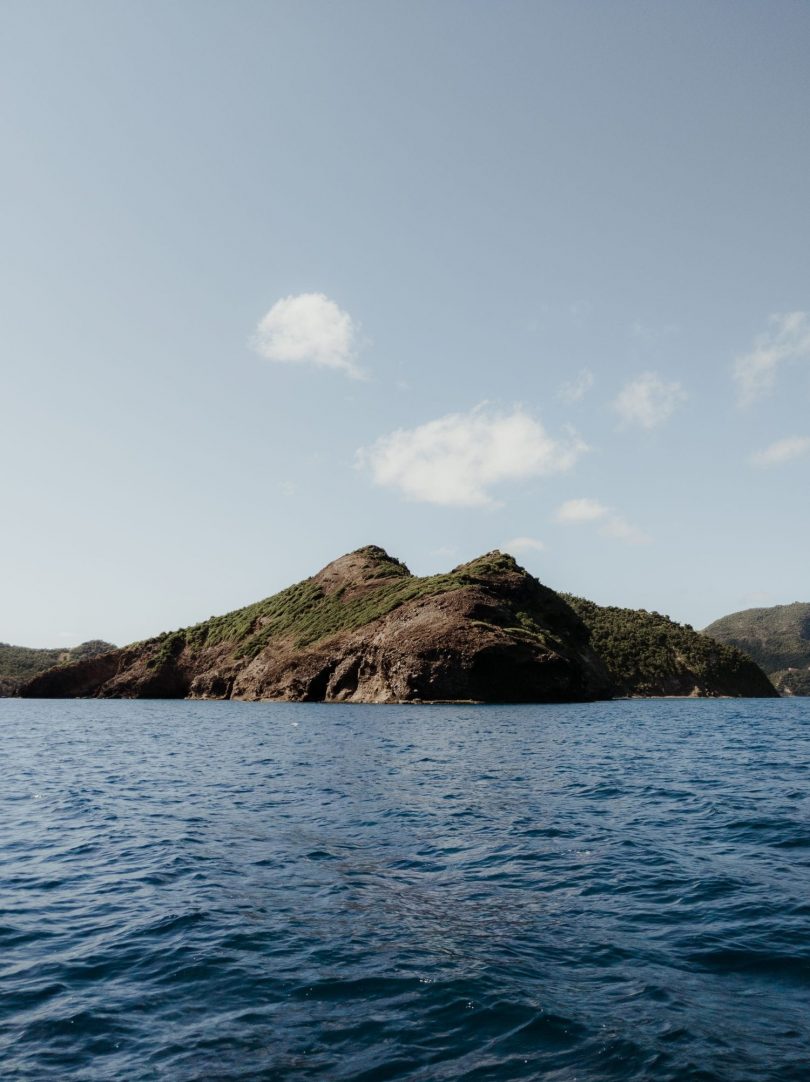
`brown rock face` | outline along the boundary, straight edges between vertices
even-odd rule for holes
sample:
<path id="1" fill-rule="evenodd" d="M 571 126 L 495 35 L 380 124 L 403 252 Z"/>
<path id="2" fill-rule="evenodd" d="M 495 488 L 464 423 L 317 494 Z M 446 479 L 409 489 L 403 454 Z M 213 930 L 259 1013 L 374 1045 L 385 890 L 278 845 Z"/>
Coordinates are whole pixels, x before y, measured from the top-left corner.
<path id="1" fill-rule="evenodd" d="M 446 574 L 419 579 L 380 549 L 371 545 L 334 561 L 312 578 L 260 603 L 199 625 L 45 673 L 25 685 L 19 693 L 27 697 L 216 698 L 368 702 L 455 701 L 513 702 L 590 700 L 610 697 L 613 686 L 604 666 L 589 645 L 589 633 L 571 607 L 507 557 L 496 551 Z"/>

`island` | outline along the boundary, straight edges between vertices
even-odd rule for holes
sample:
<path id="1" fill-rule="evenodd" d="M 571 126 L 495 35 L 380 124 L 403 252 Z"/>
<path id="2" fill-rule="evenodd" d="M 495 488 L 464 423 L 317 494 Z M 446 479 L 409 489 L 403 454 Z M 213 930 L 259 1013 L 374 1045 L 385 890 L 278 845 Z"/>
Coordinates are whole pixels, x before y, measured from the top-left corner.
<path id="1" fill-rule="evenodd" d="M 609 610 L 560 594 L 541 584 L 509 555 L 496 550 L 442 574 L 417 578 L 403 563 L 372 544 L 341 557 L 311 577 L 253 605 L 119 649 L 64 664 L 37 675 L 16 690 L 21 697 L 179 698 L 387 703 L 410 702 L 562 702 L 604 700 L 620 695 L 775 696 L 774 688 L 754 662 L 733 647 L 725 647 L 668 620 L 663 631 L 657 613 L 624 616 L 625 651 L 618 625 L 606 636 L 601 614 L 631 610 Z M 628 650 L 640 656 L 638 666 L 626 665 Z M 642 663 L 641 655 L 652 643 L 655 651 Z"/>

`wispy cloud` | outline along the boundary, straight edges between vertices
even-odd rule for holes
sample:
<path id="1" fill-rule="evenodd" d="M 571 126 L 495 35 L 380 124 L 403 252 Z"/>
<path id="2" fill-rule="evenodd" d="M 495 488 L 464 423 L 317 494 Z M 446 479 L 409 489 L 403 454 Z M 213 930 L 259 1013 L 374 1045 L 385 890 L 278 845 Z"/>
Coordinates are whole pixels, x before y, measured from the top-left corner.
<path id="1" fill-rule="evenodd" d="M 579 498 L 566 501 L 554 512 L 553 521 L 563 525 L 582 525 L 599 523 L 599 532 L 602 536 L 634 544 L 641 544 L 649 542 L 649 536 L 608 507 L 597 500 L 589 498 Z"/>
<path id="2" fill-rule="evenodd" d="M 593 372 L 587 368 L 583 368 L 573 380 L 563 383 L 560 387 L 558 393 L 558 398 L 564 402 L 569 404 L 573 404 L 581 400 L 593 386 L 595 379 Z"/>
<path id="3" fill-rule="evenodd" d="M 544 543 L 537 539 L 526 536 L 518 536 L 504 543 L 501 547 L 502 550 L 513 554 L 536 551 L 543 551 L 545 547 Z"/>
<path id="4" fill-rule="evenodd" d="M 688 397 L 678 381 L 667 381 L 654 372 L 645 372 L 625 385 L 613 403 L 613 407 L 617 412 L 625 426 L 636 425 L 648 430 L 653 429 L 668 419 L 680 404 Z"/>
<path id="5" fill-rule="evenodd" d="M 748 353 L 735 359 L 733 370 L 733 375 L 737 384 L 738 400 L 741 405 L 748 405 L 772 391 L 774 386 L 778 369 L 786 362 L 810 358 L 810 323 L 806 312 L 797 311 L 792 313 L 772 315 L 769 320 L 771 329 L 756 338 L 752 350 Z"/>
<path id="6" fill-rule="evenodd" d="M 649 535 L 619 515 L 611 515 L 605 523 L 600 527 L 599 532 L 603 536 L 633 544 L 646 544 L 651 540 Z"/>
<path id="7" fill-rule="evenodd" d="M 277 301 L 260 321 L 250 341 L 251 347 L 263 357 L 274 362 L 308 364 L 339 370 L 353 378 L 363 378 L 363 373 L 356 363 L 358 327 L 350 315 L 322 293 L 306 293 L 284 297 Z"/>
<path id="8" fill-rule="evenodd" d="M 767 447 L 751 455 L 750 460 L 753 465 L 760 467 L 769 467 L 782 464 L 803 456 L 810 451 L 810 437 L 793 436 L 781 439 L 771 444 Z"/>
<path id="9" fill-rule="evenodd" d="M 448 506 L 469 507 L 492 505 L 491 489 L 501 483 L 565 472 L 570 469 L 588 448 L 573 430 L 560 439 L 550 436 L 538 421 L 519 407 L 507 413 L 491 411 L 482 405 L 467 413 L 450 414 L 412 429 L 401 429 L 380 438 L 373 445 L 358 452 L 358 465 L 368 468 L 376 485 L 397 489 L 409 499 Z"/>
<path id="10" fill-rule="evenodd" d="M 566 500 L 555 512 L 553 518 L 557 523 L 566 524 L 578 524 L 595 521 L 606 516 L 609 512 L 608 508 L 595 499 L 585 498 Z"/>
<path id="11" fill-rule="evenodd" d="M 631 324 L 629 332 L 631 338 L 648 345 L 675 334 L 678 330 L 678 326 L 674 324 L 668 324 L 657 326 L 647 324 L 642 321 L 637 319 Z"/>

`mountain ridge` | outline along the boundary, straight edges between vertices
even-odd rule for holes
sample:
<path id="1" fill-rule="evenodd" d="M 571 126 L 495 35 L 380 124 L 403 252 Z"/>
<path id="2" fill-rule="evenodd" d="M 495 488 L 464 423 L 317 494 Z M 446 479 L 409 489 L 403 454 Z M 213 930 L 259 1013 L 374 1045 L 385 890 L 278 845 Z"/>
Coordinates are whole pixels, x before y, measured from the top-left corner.
<path id="1" fill-rule="evenodd" d="M 36 678 L 20 691 L 26 697 L 88 695 L 121 697 L 266 698 L 306 701 L 402 702 L 407 701 L 569 701 L 610 697 L 612 685 L 603 664 L 589 647 L 587 629 L 564 601 L 521 568 L 512 557 L 496 551 L 441 574 L 419 578 L 378 546 L 366 546 L 335 560 L 311 577 L 253 605 Z"/>
<path id="2" fill-rule="evenodd" d="M 776 692 L 748 658 L 669 621 L 656 655 L 659 671 L 642 669 L 631 679 L 622 679 L 616 651 L 601 629 L 605 612 L 624 613 L 619 625 L 631 651 L 642 654 L 651 614 L 607 609 L 553 592 L 522 568 L 511 555 L 495 550 L 443 574 L 414 577 L 404 563 L 371 544 L 334 560 L 315 574 L 259 602 L 185 628 L 41 674 L 19 690 L 24 697 L 175 697 L 371 702 L 473 701 L 501 702 L 586 701 L 624 695 L 772 695 Z M 695 653 L 697 640 L 704 655 L 700 665 L 690 667 L 676 651 Z"/>

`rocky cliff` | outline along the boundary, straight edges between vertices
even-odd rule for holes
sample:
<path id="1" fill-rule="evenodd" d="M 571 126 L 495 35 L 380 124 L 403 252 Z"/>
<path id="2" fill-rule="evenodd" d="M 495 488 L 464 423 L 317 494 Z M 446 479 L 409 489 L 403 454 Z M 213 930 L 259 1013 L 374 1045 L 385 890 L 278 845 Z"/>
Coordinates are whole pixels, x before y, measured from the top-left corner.
<path id="1" fill-rule="evenodd" d="M 374 702 L 469 700 L 491 702 L 568 701 L 609 698 L 614 688 L 605 667 L 590 645 L 588 631 L 566 602 L 523 570 L 512 558 L 496 551 L 444 574 L 419 579 L 381 549 L 371 545 L 336 560 L 314 576 L 257 604 L 197 625 L 55 669 L 34 678 L 19 691 L 24 697 L 215 698 Z"/>

